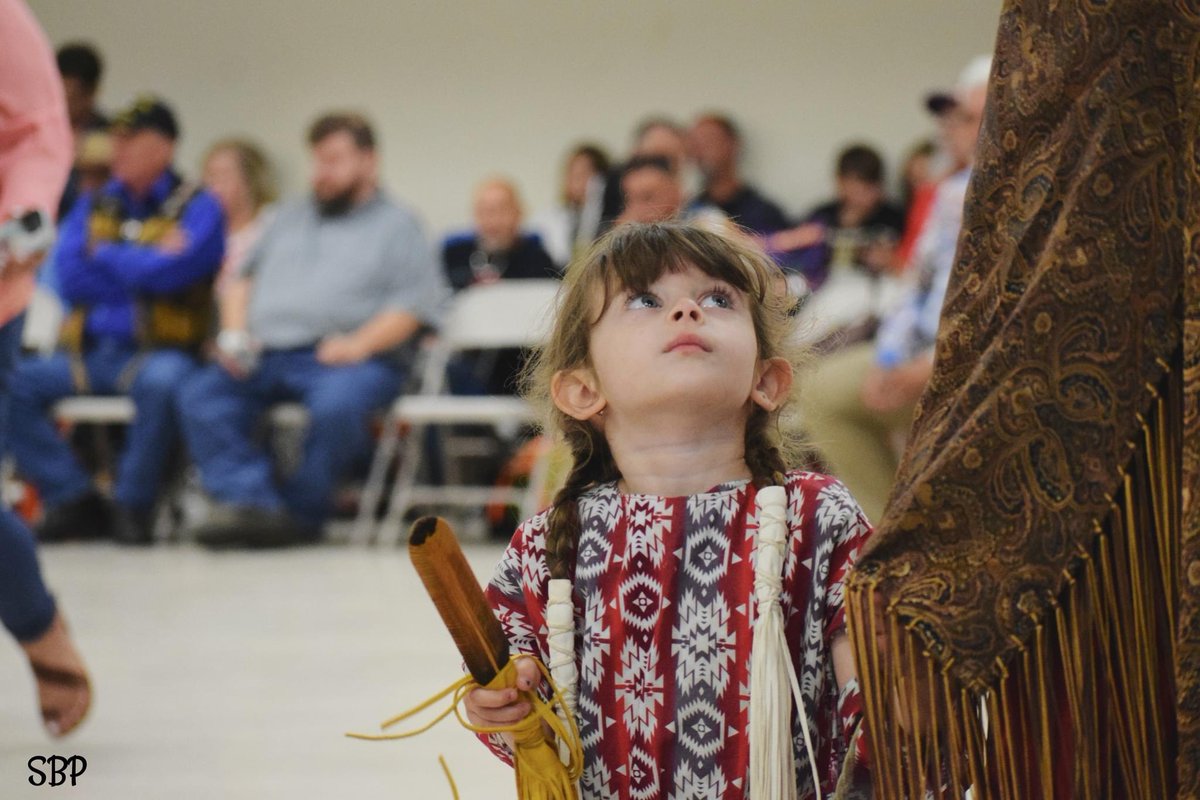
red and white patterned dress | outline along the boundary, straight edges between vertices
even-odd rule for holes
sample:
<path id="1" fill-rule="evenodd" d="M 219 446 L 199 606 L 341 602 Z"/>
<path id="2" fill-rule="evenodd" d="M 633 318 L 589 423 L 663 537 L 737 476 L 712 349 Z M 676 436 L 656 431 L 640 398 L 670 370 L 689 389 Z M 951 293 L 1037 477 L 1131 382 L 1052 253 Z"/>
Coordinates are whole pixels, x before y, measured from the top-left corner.
<path id="1" fill-rule="evenodd" d="M 620 493 L 613 483 L 594 488 L 578 500 L 582 529 L 574 579 L 576 658 L 579 674 L 577 721 L 583 742 L 585 769 L 580 786 L 583 799 L 746 798 L 748 790 L 748 744 L 749 672 L 754 614 L 755 487 L 739 480 L 687 498 Z M 838 694 L 828 643 L 844 627 L 843 582 L 871 528 L 846 488 L 832 477 L 806 472 L 791 472 L 786 481 L 789 540 L 785 558 L 782 602 L 788 642 L 803 694 L 824 792 L 835 786 L 854 718 L 862 707 L 855 689 Z M 497 567 L 486 594 L 515 652 L 530 653 L 549 663 L 545 615 L 549 575 L 544 554 L 547 514 L 543 513 L 521 525 Z M 813 797 L 812 775 L 796 712 L 792 712 L 799 798 Z M 484 739 L 502 759 L 510 756 L 498 736 Z"/>

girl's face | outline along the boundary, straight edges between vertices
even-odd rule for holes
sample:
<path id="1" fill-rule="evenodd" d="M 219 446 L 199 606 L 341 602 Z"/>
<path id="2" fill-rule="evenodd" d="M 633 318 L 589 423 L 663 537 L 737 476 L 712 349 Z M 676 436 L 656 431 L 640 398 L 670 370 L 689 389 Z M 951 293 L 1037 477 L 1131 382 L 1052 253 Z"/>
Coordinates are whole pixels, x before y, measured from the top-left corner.
<path id="1" fill-rule="evenodd" d="M 644 292 L 616 291 L 592 330 L 589 347 L 594 375 L 610 412 L 624 415 L 673 407 L 728 411 L 746 407 L 758 378 L 758 349 L 749 299 L 732 286 L 689 264 L 679 272 L 666 271 Z"/>

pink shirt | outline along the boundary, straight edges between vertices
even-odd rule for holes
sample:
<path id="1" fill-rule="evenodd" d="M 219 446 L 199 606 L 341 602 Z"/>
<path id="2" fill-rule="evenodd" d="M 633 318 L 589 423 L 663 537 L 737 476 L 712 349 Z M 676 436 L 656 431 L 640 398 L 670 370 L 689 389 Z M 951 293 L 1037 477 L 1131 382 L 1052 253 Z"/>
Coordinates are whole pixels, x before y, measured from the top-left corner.
<path id="1" fill-rule="evenodd" d="M 61 81 L 50 45 L 31 12 L 22 0 L 0 0 L 0 221 L 7 219 L 14 211 L 41 209 L 53 215 L 66 181 L 73 155 L 72 138 Z M 34 275 L 6 276 L 0 272 L 0 325 L 23 311 L 33 293 Z"/>

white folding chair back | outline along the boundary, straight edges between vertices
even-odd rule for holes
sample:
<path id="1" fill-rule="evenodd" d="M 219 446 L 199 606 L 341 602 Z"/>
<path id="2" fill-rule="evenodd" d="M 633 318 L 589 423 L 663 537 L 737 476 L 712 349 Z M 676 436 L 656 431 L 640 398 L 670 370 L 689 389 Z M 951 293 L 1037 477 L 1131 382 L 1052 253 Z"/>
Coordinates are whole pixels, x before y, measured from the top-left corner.
<path id="1" fill-rule="evenodd" d="M 508 396 L 452 396 L 446 390 L 446 368 L 456 354 L 468 350 L 489 350 L 533 346 L 547 332 L 560 284 L 556 279 L 501 281 L 460 291 L 452 300 L 441 331 L 425 364 L 419 393 L 398 398 L 388 414 L 362 498 L 355 538 L 361 540 L 391 540 L 398 537 L 405 513 L 416 503 L 481 507 L 493 502 L 516 503 L 524 516 L 534 513 L 541 488 L 531 479 L 527 488 L 502 490 L 492 486 L 420 485 L 416 482 L 426 428 L 431 425 L 488 424 L 501 431 L 514 430 L 535 420 L 532 408 L 520 398 Z M 406 437 L 396 479 L 381 527 L 373 531 L 372 518 L 383 493 L 387 469 L 400 448 L 401 438 Z"/>
<path id="2" fill-rule="evenodd" d="M 467 288 L 454 297 L 439 336 L 449 349 L 456 351 L 474 349 L 494 349 L 529 346 L 537 342 L 547 332 L 551 314 L 560 284 L 556 279 L 499 281 L 491 284 Z"/>

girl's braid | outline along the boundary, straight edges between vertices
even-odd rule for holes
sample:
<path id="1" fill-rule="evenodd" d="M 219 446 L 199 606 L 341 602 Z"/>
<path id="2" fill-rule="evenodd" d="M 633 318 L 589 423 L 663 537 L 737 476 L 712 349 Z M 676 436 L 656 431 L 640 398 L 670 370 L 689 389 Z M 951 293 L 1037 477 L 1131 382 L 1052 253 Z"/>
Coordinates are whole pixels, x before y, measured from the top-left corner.
<path id="1" fill-rule="evenodd" d="M 770 438 L 769 431 L 772 416 L 762 409 L 755 409 L 747 422 L 744 449 L 745 461 L 751 472 L 753 484 L 758 488 L 773 485 L 784 485 L 787 468 L 778 445 Z"/>
<path id="2" fill-rule="evenodd" d="M 573 457 L 573 465 L 563 486 L 555 496 L 549 517 L 545 548 L 547 564 L 551 579 L 572 579 L 577 546 L 581 533 L 581 522 L 578 511 L 578 499 L 588 488 L 601 481 L 615 477 L 615 471 L 604 437 L 588 423 L 572 420 L 564 426 L 565 439 Z"/>

